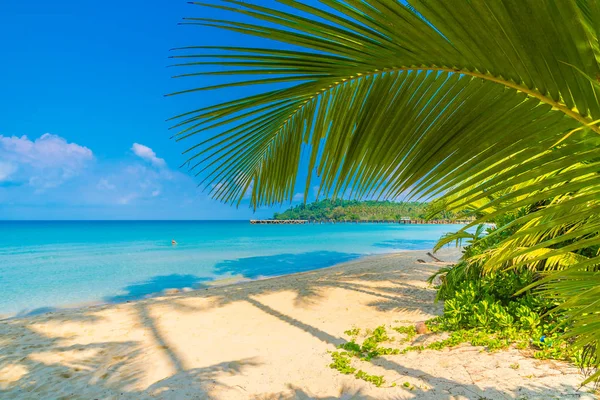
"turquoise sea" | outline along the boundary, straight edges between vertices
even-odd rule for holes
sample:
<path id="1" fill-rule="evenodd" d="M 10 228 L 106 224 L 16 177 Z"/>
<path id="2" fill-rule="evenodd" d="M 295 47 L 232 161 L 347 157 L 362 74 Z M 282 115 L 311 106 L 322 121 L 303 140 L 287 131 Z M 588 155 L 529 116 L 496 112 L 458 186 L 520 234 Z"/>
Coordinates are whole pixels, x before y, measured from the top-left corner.
<path id="1" fill-rule="evenodd" d="M 254 279 L 317 269 L 370 254 L 393 252 L 402 250 L 431 249 L 442 234 L 459 230 L 459 225 L 338 224 L 278 225 L 252 225 L 246 221 L 0 221 L 0 315 L 27 315 L 50 311 L 58 307 L 97 302 L 119 302 L 143 298 L 170 288 L 198 288 L 213 280 L 237 276 Z M 172 238 L 179 242 L 175 247 L 171 243 Z"/>

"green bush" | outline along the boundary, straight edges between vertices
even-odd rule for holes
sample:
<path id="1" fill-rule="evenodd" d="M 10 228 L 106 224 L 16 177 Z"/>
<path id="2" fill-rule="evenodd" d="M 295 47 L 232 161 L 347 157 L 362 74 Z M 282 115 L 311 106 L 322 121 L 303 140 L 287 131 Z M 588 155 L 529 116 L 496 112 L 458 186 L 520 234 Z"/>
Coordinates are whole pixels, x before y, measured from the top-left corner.
<path id="1" fill-rule="evenodd" d="M 527 288 L 541 276 L 537 271 L 526 268 L 497 272 L 484 272 L 485 257 L 481 257 L 498 242 L 499 237 L 491 238 L 479 234 L 484 230 L 480 228 L 465 248 L 462 261 L 453 266 L 443 268 L 431 278 L 440 277 L 442 282 L 438 287 L 437 300 L 444 300 L 444 314 L 426 322 L 432 332 L 449 332 L 448 338 L 423 345 L 409 345 L 401 348 L 385 347 L 381 343 L 393 341 L 397 346 L 412 341 L 416 334 L 414 326 L 391 328 L 404 336 L 396 340 L 389 336 L 384 326 L 379 326 L 369 334 L 360 345 L 356 340 L 361 330 L 356 328 L 344 332 L 353 339 L 337 347 L 341 350 L 333 353 L 331 367 L 345 374 L 352 374 L 356 377 L 380 386 L 384 383 L 383 377 L 369 374 L 352 366 L 352 360 L 368 361 L 380 356 L 405 354 L 412 351 L 439 350 L 465 343 L 483 347 L 488 351 L 496 351 L 514 346 L 520 349 L 529 349 L 533 357 L 540 359 L 555 359 L 569 361 L 582 368 L 587 368 L 593 365 L 590 358 L 583 355 L 584 349 L 572 347 L 571 339 L 565 339 L 564 333 L 570 329 L 570 324 L 565 324 L 564 311 L 556 311 L 557 302 L 542 296 L 537 296 Z M 497 222 L 499 226 L 509 223 L 515 216 L 506 216 Z M 509 235 L 511 230 L 507 229 L 501 235 Z"/>
<path id="2" fill-rule="evenodd" d="M 552 324 L 556 317 L 546 313 L 552 308 L 553 304 L 544 298 L 532 296 L 528 291 L 518 297 L 513 294 L 524 288 L 532 282 L 532 274 L 526 271 L 521 273 L 508 272 L 488 274 L 476 280 L 464 280 L 456 284 L 452 289 L 445 292 L 444 315 L 437 320 L 444 330 L 451 330 L 477 328 L 493 331 L 510 328 L 532 332 L 538 330 L 543 323 Z"/>
<path id="3" fill-rule="evenodd" d="M 522 349 L 531 348 L 535 358 L 545 359 L 549 358 L 572 361 L 577 365 L 583 367 L 587 364 L 581 356 L 582 350 L 572 348 L 569 341 L 562 338 L 570 326 L 564 322 L 563 312 L 555 312 L 556 303 L 543 296 L 536 296 L 527 289 L 537 278 L 537 272 L 525 269 L 483 273 L 483 257 L 477 262 L 468 262 L 471 258 L 482 254 L 497 243 L 499 239 L 490 240 L 482 236 L 465 247 L 462 261 L 454 266 L 444 268 L 430 278 L 430 282 L 437 276 L 441 277 L 442 282 L 438 289 L 437 300 L 444 300 L 444 314 L 427 322 L 431 330 L 451 332 L 451 337 L 444 341 L 435 343 L 427 348 L 442 348 L 466 342 L 476 345 L 484 346 L 489 350 L 495 350 L 514 345 Z M 513 218 L 506 217 L 499 224 L 509 223 Z"/>

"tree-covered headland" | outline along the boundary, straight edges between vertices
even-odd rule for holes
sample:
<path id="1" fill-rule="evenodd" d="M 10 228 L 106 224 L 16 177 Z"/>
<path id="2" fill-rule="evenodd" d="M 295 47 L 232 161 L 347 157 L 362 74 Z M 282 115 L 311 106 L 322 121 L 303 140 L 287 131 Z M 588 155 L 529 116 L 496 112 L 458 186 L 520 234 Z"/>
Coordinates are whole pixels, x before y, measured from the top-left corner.
<path id="1" fill-rule="evenodd" d="M 279 220 L 340 221 L 396 221 L 407 218 L 413 220 L 423 220 L 428 218 L 431 211 L 429 203 L 421 202 L 364 201 L 348 200 L 331 200 L 327 199 L 307 204 L 303 203 L 290 208 L 282 213 L 275 213 L 273 218 Z M 463 213 L 445 212 L 440 212 L 433 218 L 438 219 L 454 220 L 465 217 Z"/>

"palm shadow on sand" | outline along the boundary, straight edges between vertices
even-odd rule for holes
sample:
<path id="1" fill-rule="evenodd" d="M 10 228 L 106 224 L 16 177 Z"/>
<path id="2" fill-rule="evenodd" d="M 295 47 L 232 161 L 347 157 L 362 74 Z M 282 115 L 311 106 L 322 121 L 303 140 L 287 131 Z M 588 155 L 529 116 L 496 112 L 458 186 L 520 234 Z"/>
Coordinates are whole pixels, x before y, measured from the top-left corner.
<path id="1" fill-rule="evenodd" d="M 347 253 L 324 251 L 318 251 L 296 254 L 290 254 L 286 253 L 268 256 L 260 256 L 228 260 L 216 264 L 214 270 L 217 275 L 229 275 L 251 280 L 278 276 L 321 269 L 358 258 L 362 255 L 355 253 Z M 142 281 L 133 283 L 123 288 L 119 294 L 105 297 L 104 301 L 108 303 L 119 303 L 144 299 L 164 294 L 165 290 L 171 289 L 180 290 L 188 288 L 193 289 L 202 289 L 210 287 L 207 283 L 213 281 L 214 277 L 205 277 L 188 274 L 172 274 L 168 275 L 158 275 Z M 59 309 L 49 307 L 40 309 L 18 316 L 25 316 L 36 315 L 48 312 L 58 311 Z"/>
<path id="2" fill-rule="evenodd" d="M 271 277 L 295 273 L 317 270 L 359 258 L 362 254 L 354 253 L 347 253 L 328 251 L 315 251 L 311 252 L 292 254 L 288 253 L 266 256 L 259 256 L 229 260 L 224 261 L 215 265 L 215 273 L 222 274 L 240 275 L 251 280 L 263 277 Z"/>
<path id="3" fill-rule="evenodd" d="M 35 327 L 35 320 L 27 318 L 0 322 L 0 337 L 15 339 L 3 342 L 3 346 L 14 346 L 14 350 L 0 354 L 0 370 L 22 366 L 25 373 L 18 379 L 0 387 L 0 399 L 5 392 L 8 399 L 39 395 L 49 397 L 67 390 L 75 380 L 85 380 L 87 387 L 97 394 L 109 393 L 128 399 L 150 397 L 165 398 L 192 393 L 198 399 L 211 399 L 215 390 L 240 390 L 234 387 L 229 387 L 220 379 L 229 375 L 243 374 L 260 365 L 259 359 L 243 359 L 224 362 L 201 368 L 192 368 L 161 331 L 161 325 L 156 320 L 159 316 L 150 312 L 150 306 L 163 305 L 182 312 L 195 312 L 203 310 L 181 302 L 187 298 L 199 296 L 212 299 L 211 308 L 237 302 L 245 302 L 289 325 L 311 335 L 323 343 L 324 352 L 345 341 L 338 333 L 324 330 L 278 310 L 276 305 L 267 305 L 259 296 L 277 291 L 292 291 L 296 293 L 296 304 L 300 306 L 321 300 L 324 289 L 333 288 L 364 293 L 376 299 L 369 306 L 384 311 L 406 309 L 423 310 L 430 306 L 433 299 L 431 291 L 408 282 L 404 268 L 387 267 L 377 271 L 355 270 L 351 263 L 344 269 L 332 269 L 320 275 L 309 273 L 299 275 L 290 283 L 276 288 L 258 283 L 239 291 L 240 286 L 229 286 L 227 294 L 211 289 L 165 297 L 149 299 L 132 304 L 130 310 L 132 316 L 141 324 L 153 346 L 163 352 L 172 367 L 173 374 L 144 388 L 135 388 L 141 381 L 148 366 L 138 359 L 146 349 L 146 344 L 134 341 L 109 341 L 87 344 L 65 344 L 65 338 L 42 336 Z M 413 377 L 426 381 L 436 392 L 435 397 L 430 397 L 430 392 L 417 390 L 405 394 L 419 398 L 450 399 L 458 395 L 474 398 L 506 398 L 506 394 L 495 388 L 482 388 L 474 383 L 464 383 L 438 377 L 419 369 L 402 365 L 402 358 L 383 357 L 373 361 L 376 365 L 404 377 Z M 123 294 L 107 300 L 119 302 L 144 297 L 175 286 L 205 288 L 207 280 L 193 275 L 168 275 L 155 277 L 126 287 Z M 279 275 L 285 266 L 293 265 L 304 257 L 314 258 L 314 253 L 296 258 L 285 255 L 229 261 L 218 267 L 224 271 L 249 277 L 256 276 L 258 269 L 257 262 L 271 263 L 273 273 Z M 320 400 L 347 399 L 359 399 L 363 400 L 405 398 L 407 396 L 389 396 L 383 388 L 380 397 L 367 395 L 358 390 L 342 391 L 339 396 L 315 396 L 291 383 L 286 391 L 265 393 L 254 398 L 267 400 L 316 399 Z M 55 321 L 86 323 L 98 322 L 101 317 L 92 309 L 62 312 L 49 317 Z M 573 389 L 559 385 L 552 388 L 528 385 L 514 389 L 521 396 L 548 398 Z M 87 354 L 76 363 L 68 362 L 43 363 L 34 356 L 41 351 L 64 353 L 75 351 Z M 412 271 L 411 279 L 423 280 L 436 266 L 420 264 L 418 269 Z M 36 380 L 40 373 L 49 377 L 52 383 L 43 388 Z M 106 358 L 116 358 L 118 362 L 106 370 Z M 372 286 L 378 282 L 385 282 L 386 286 Z M 202 319 L 198 318 L 198 327 L 202 325 Z M 25 341 L 16 338 L 27 337 Z"/>
<path id="4" fill-rule="evenodd" d="M 188 274 L 184 275 L 180 274 L 172 274 L 168 275 L 161 275 L 153 277 L 149 279 L 131 284 L 125 287 L 121 290 L 121 294 L 105 297 L 104 300 L 109 303 L 119 303 L 138 300 L 155 296 L 162 293 L 168 289 L 175 289 L 180 290 L 186 288 L 199 289 L 205 286 L 205 282 L 212 280 L 211 278 L 206 278 Z"/>

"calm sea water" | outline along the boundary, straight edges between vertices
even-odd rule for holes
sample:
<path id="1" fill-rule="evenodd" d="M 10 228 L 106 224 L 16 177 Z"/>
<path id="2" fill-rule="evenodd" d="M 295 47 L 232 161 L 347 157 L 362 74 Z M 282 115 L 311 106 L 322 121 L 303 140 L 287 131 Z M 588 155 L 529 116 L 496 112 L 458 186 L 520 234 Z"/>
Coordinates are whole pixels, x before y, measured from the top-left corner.
<path id="1" fill-rule="evenodd" d="M 443 233 L 459 230 L 459 225 L 336 224 L 282 225 L 251 225 L 246 221 L 99 221 L 24 222 L 0 221 L 0 315 L 25 315 L 50 310 L 55 307 L 92 302 L 117 302 L 142 298 L 169 288 L 199 287 L 212 280 L 238 276 L 254 279 L 322 268 L 369 254 L 419 249 L 430 249 Z M 179 244 L 172 247 L 170 239 L 175 239 Z"/>

